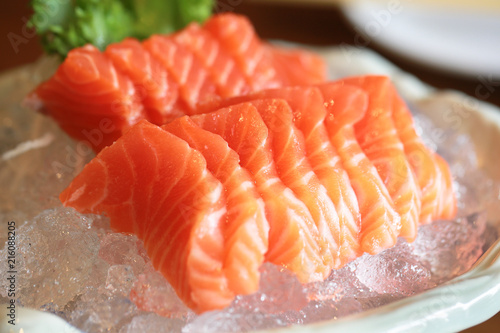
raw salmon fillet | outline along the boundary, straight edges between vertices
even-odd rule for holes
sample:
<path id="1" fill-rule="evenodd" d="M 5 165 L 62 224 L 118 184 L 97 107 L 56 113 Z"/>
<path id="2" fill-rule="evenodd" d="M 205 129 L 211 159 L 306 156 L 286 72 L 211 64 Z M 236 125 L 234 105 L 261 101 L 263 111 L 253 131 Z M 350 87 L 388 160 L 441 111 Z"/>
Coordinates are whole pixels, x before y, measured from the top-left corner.
<path id="1" fill-rule="evenodd" d="M 374 254 L 395 245 L 401 226 L 401 217 L 396 211 L 392 199 L 377 170 L 364 151 L 357 139 L 354 125 L 363 120 L 366 115 L 368 100 L 366 93 L 355 87 L 336 83 L 328 85 L 322 85 L 321 89 L 325 99 L 325 105 L 329 113 L 325 120 L 325 125 L 332 143 L 339 153 L 343 165 L 346 170 L 357 197 L 361 215 L 360 240 L 360 247 L 363 252 Z"/>
<path id="2" fill-rule="evenodd" d="M 73 138 L 86 141 L 97 151 L 112 143 L 132 125 L 144 118 L 158 126 L 177 117 L 194 113 L 199 103 L 265 89 L 290 85 L 321 83 L 326 79 L 326 66 L 318 56 L 302 50 L 290 50 L 267 44 L 259 39 L 249 21 L 243 16 L 228 13 L 213 16 L 202 26 L 194 23 L 183 30 L 170 35 L 154 35 L 142 42 L 129 38 L 119 43 L 109 45 L 103 53 L 91 45 L 72 50 L 53 76 L 38 86 L 25 100 L 27 106 L 51 116 Z"/>
<path id="3" fill-rule="evenodd" d="M 323 241 L 319 244 L 320 232 L 311 213 L 306 204 L 282 181 L 275 161 L 274 142 L 273 132 L 268 127 L 257 108 L 249 103 L 242 103 L 210 113 L 193 116 L 190 118 L 201 127 L 220 136 L 227 141 L 230 147 L 240 155 L 240 165 L 250 172 L 260 194 L 264 200 L 268 220 L 270 225 L 269 242 L 269 249 L 267 255 L 267 261 L 282 265 L 295 272 L 300 280 L 305 283 L 324 279 L 331 271 L 331 255 L 325 251 L 327 244 Z"/>
<path id="4" fill-rule="evenodd" d="M 223 98 L 245 94 L 252 90 L 251 85 L 251 75 L 246 75 L 243 71 L 237 64 L 236 60 L 222 46 L 218 39 L 205 29 L 201 28 L 199 25 L 191 24 L 183 30 L 175 34 L 174 38 L 179 44 L 184 45 L 203 63 L 204 68 L 206 68 L 211 79 L 215 83 L 217 90 L 217 95 Z M 276 52 L 277 50 L 270 52 Z"/>
<path id="5" fill-rule="evenodd" d="M 257 100 L 254 103 L 268 129 L 272 133 L 270 142 L 274 160 L 280 179 L 294 192 L 298 199 L 302 201 L 310 211 L 319 233 L 318 242 L 325 265 L 330 271 L 330 267 L 340 267 L 339 249 L 340 245 L 340 234 L 339 219 L 334 205 L 327 193 L 326 188 L 322 185 L 309 162 L 304 148 L 305 142 L 302 134 L 293 123 L 293 112 L 286 101 L 278 99 Z"/>
<path id="6" fill-rule="evenodd" d="M 419 220 L 421 224 L 425 224 L 437 219 L 449 219 L 456 215 L 456 198 L 454 194 L 451 174 L 445 161 L 439 156 L 427 148 L 415 131 L 412 117 L 408 108 L 400 97 L 395 94 L 394 99 L 393 118 L 399 136 L 404 145 L 405 155 L 412 168 L 419 186 L 421 199 L 421 210 Z"/>
<path id="7" fill-rule="evenodd" d="M 341 82 L 361 88 L 367 95 L 368 103 L 365 115 L 355 126 L 356 137 L 366 155 L 377 170 L 392 199 L 395 209 L 401 218 L 401 226 L 400 235 L 411 241 L 415 239 L 419 222 L 421 200 L 418 182 L 405 155 L 404 146 L 398 135 L 397 129 L 393 119 L 392 111 L 395 92 L 389 78 L 380 76 L 364 76 L 366 77 L 348 78 Z"/>
<path id="8" fill-rule="evenodd" d="M 204 28 L 218 40 L 220 41 L 221 48 L 227 51 L 235 60 L 239 68 L 241 68 L 246 77 L 249 78 L 251 87 L 254 91 L 268 88 L 277 87 L 282 85 L 275 69 L 274 59 L 269 54 L 269 50 L 263 46 L 261 42 L 256 35 L 254 30 L 249 20 L 243 17 L 238 21 L 227 15 L 219 15 L 214 17 L 206 22 Z M 289 67 L 295 66 L 292 62 Z M 298 85 L 300 81 L 294 83 Z M 282 83 L 290 83 L 286 81 Z"/>
<path id="9" fill-rule="evenodd" d="M 136 40 L 131 38 L 128 38 L 120 43 L 110 45 L 103 54 L 108 57 L 119 72 L 123 73 L 132 80 L 136 89 L 136 102 L 143 105 L 144 109 L 144 117 L 155 123 L 162 123 L 168 120 L 163 110 L 168 110 L 174 108 L 178 98 L 178 87 L 172 77 L 167 71 L 165 67 L 157 60 Z"/>
<path id="10" fill-rule="evenodd" d="M 226 196 L 227 208 L 223 236 L 226 244 L 226 248 L 223 268 L 227 276 L 229 288 L 237 294 L 247 294 L 258 290 L 258 271 L 268 247 L 268 241 L 269 225 L 265 215 L 264 203 L 257 191 L 250 174 L 240 166 L 238 154 L 228 146 L 227 142 L 217 135 L 202 129 L 186 116 L 161 127 L 165 130 L 184 140 L 194 149 L 201 152 L 207 163 L 207 169 L 222 183 Z"/>
<path id="11" fill-rule="evenodd" d="M 237 156 L 220 140 L 204 143 L 212 147 L 206 153 L 227 155 L 225 166 L 234 165 L 233 173 L 225 173 L 226 169 L 217 174 L 224 184 L 209 171 L 214 165 L 213 161 L 207 163 L 202 153 L 192 148 L 183 140 L 167 131 L 142 120 L 111 146 L 104 149 L 84 169 L 60 196 L 62 202 L 83 212 L 92 213 L 106 213 L 114 230 L 121 232 L 134 233 L 141 238 L 155 268 L 161 272 L 173 286 L 182 300 L 195 311 L 200 312 L 227 307 L 235 295 L 255 292 L 258 288 L 258 270 L 267 249 L 267 222 L 264 215 L 262 201 L 257 195 L 243 170 L 236 164 Z M 181 131 L 183 126 L 189 129 L 192 143 L 214 135 L 184 122 L 176 126 L 170 125 L 171 132 Z"/>
<path id="12" fill-rule="evenodd" d="M 260 265 L 265 261 L 286 267 L 303 283 L 322 281 L 332 272 L 365 253 L 375 254 L 395 245 L 399 236 L 411 241 L 416 237 L 418 225 L 440 218 L 452 218 L 457 210 L 449 167 L 441 157 L 427 149 L 417 135 L 408 109 L 388 79 L 380 76 L 366 76 L 313 85 L 269 89 L 224 99 L 216 98 L 197 104 L 191 115 L 179 117 L 159 127 L 144 120 L 135 125 L 113 144 L 103 149 L 60 196 L 62 203 L 85 213 L 105 213 L 110 217 L 112 228 L 121 232 L 134 233 L 143 241 L 155 267 L 166 276 L 183 301 L 198 313 L 226 307 L 238 294 L 248 294 L 258 290 Z M 240 51 L 250 52 L 250 47 Z"/>
<path id="13" fill-rule="evenodd" d="M 322 198 L 326 205 L 325 209 L 319 209 L 320 212 L 326 210 L 330 216 L 323 218 L 319 215 L 317 219 L 317 224 L 322 227 L 324 236 L 330 238 L 330 242 L 338 246 L 330 248 L 334 268 L 338 268 L 359 256 L 359 247 L 360 213 L 357 199 L 346 171 L 343 167 L 337 151 L 330 141 L 324 122 L 327 112 L 321 90 L 315 87 L 287 87 L 289 88 L 271 89 L 201 105 L 197 110 L 202 113 L 222 107 L 248 101 L 257 106 L 262 105 L 262 99 L 276 98 L 286 100 L 290 109 L 277 114 L 277 121 L 271 118 L 268 122 L 275 128 L 280 131 L 279 136 L 286 137 L 282 130 L 291 130 L 295 127 L 294 134 L 295 140 L 290 138 L 289 142 L 300 141 L 298 145 L 305 145 L 305 156 L 300 157 L 304 162 L 308 160 L 310 165 L 305 167 L 314 172 L 314 176 L 308 178 L 315 183 L 304 186 L 314 186 L 318 192 L 317 198 Z M 264 108 L 258 107 L 264 115 L 268 109 L 273 109 L 277 113 L 276 107 Z M 287 167 L 286 162 L 284 167 L 297 168 L 291 162 Z M 333 203 L 334 207 L 329 206 L 329 200 Z M 325 199 L 325 193 L 329 198 Z"/>

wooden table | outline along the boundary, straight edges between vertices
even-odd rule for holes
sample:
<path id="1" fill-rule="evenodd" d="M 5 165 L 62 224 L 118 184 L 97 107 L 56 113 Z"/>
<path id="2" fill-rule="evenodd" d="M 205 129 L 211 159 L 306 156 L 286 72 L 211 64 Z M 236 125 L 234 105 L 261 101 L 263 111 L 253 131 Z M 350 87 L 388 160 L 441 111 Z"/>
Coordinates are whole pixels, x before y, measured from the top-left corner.
<path id="1" fill-rule="evenodd" d="M 356 33 L 343 16 L 339 9 L 331 6 L 307 6 L 280 4 L 268 4 L 242 0 L 218 0 L 218 8 L 244 14 L 250 18 L 260 36 L 269 39 L 280 39 L 314 45 L 331 46 L 346 44 L 355 45 Z M 25 22 L 31 15 L 28 5 L 28 0 L 3 1 L 0 6 L 0 72 L 34 61 L 43 53 L 38 38 L 25 27 Z M 380 47 L 374 43 L 369 43 L 368 47 L 379 53 L 404 70 L 415 75 L 423 81 L 437 88 L 454 89 L 464 92 L 472 96 L 500 106 L 500 87 L 496 88 L 486 99 L 477 95 L 477 87 L 482 83 L 474 78 L 467 78 L 424 67 L 400 57 Z M 467 333 L 494 332 L 500 331 L 500 313 L 485 323 L 463 331 Z"/>

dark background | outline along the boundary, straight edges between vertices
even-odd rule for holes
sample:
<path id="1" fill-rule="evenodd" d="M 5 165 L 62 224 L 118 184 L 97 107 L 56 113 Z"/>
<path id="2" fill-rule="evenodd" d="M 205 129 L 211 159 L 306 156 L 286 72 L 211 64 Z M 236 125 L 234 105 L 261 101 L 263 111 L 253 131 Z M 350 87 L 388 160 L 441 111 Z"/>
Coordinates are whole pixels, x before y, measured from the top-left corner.
<path id="1" fill-rule="evenodd" d="M 335 46 L 343 43 L 354 45 L 356 33 L 344 17 L 339 9 L 334 6 L 304 6 L 280 4 L 253 3 L 249 0 L 218 0 L 218 10 L 229 10 L 247 15 L 253 23 L 259 35 L 266 39 L 279 39 L 321 46 Z M 25 30 L 25 22 L 31 15 L 28 5 L 29 0 L 3 1 L 0 5 L 0 72 L 31 62 L 37 59 L 43 52 L 38 39 L 31 31 Z M 424 66 L 407 60 L 378 46 L 373 42 L 367 46 L 379 53 L 404 70 L 415 75 L 423 81 L 437 88 L 454 89 L 464 92 L 471 96 L 475 96 L 476 89 L 480 83 L 477 78 L 467 78 L 456 74 L 444 72 L 434 68 L 428 68 Z M 494 332 L 500 331 L 500 313 L 485 323 L 463 331 L 467 333 Z M 484 101 L 500 106 L 500 87 L 497 88 Z M 18 40 L 17 53 L 9 38 L 15 38 L 14 34 L 23 38 Z"/>

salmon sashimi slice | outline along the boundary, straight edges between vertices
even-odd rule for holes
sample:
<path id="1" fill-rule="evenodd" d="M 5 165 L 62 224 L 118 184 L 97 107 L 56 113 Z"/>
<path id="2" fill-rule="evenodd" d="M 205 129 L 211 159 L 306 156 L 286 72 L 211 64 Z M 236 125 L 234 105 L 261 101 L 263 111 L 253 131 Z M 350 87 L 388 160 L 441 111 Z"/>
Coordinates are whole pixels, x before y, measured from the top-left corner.
<path id="1" fill-rule="evenodd" d="M 211 79 L 217 85 L 217 94 L 223 98 L 245 94 L 251 91 L 250 81 L 237 65 L 234 59 L 222 48 L 220 44 L 210 33 L 203 29 L 196 23 L 192 23 L 183 30 L 173 36 L 177 43 L 186 47 L 197 57 L 207 71 Z"/>
<path id="2" fill-rule="evenodd" d="M 116 70 L 108 58 L 103 55 L 97 48 L 89 45 L 69 52 L 67 57 L 51 79 L 39 85 L 35 92 L 26 101 L 27 105 L 52 117 L 59 123 L 64 123 L 64 127 L 67 133 L 78 140 L 87 140 L 86 133 L 95 130 L 99 130 L 99 124 L 104 120 L 111 120 L 116 132 L 120 132 L 143 118 L 143 106 L 137 103 L 136 91 L 132 81 L 126 76 Z M 72 120 L 72 114 L 67 110 L 74 108 L 90 114 L 99 116 L 83 132 L 78 129 L 79 120 Z M 97 146 L 102 146 L 104 141 L 110 142 L 104 138 Z M 104 137 L 107 133 L 102 132 Z"/>
<path id="3" fill-rule="evenodd" d="M 243 103 L 209 113 L 191 116 L 192 120 L 201 127 L 213 133 L 220 135 L 239 156 L 241 166 L 249 171 L 265 204 L 267 218 L 270 226 L 269 235 L 269 249 L 266 255 L 266 261 L 285 266 L 296 274 L 300 281 L 305 283 L 324 279 L 330 273 L 331 267 L 325 265 L 325 259 L 320 254 L 320 249 L 318 242 L 320 235 L 312 216 L 305 204 L 298 199 L 292 190 L 285 185 L 279 177 L 273 157 L 271 143 L 270 132 L 255 106 L 249 103 Z"/>
<path id="4" fill-rule="evenodd" d="M 226 221 L 224 225 L 225 257 L 223 270 L 228 279 L 229 288 L 237 294 L 247 294 L 258 291 L 259 286 L 259 269 L 264 260 L 264 256 L 268 248 L 268 241 L 269 225 L 265 215 L 264 203 L 258 192 L 248 171 L 242 168 L 239 163 L 239 158 L 235 151 L 229 148 L 227 142 L 217 135 L 202 129 L 187 117 L 181 117 L 161 127 L 167 131 L 186 141 L 193 148 L 200 152 L 206 160 L 208 170 L 223 184 L 226 195 L 227 208 Z"/>
<path id="5" fill-rule="evenodd" d="M 453 181 L 450 169 L 446 161 L 442 157 L 435 153 L 433 156 L 439 168 L 441 173 L 442 179 L 444 179 L 444 183 L 442 186 L 442 190 L 439 197 L 439 208 L 435 210 L 434 219 L 449 219 L 453 218 L 456 214 L 457 210 L 457 201 L 453 185 Z"/>
<path id="6" fill-rule="evenodd" d="M 343 165 L 347 172 L 357 197 L 361 216 L 361 223 L 360 242 L 362 251 L 374 254 L 395 245 L 401 227 L 400 216 L 395 210 L 393 202 L 388 191 L 374 166 L 363 151 L 357 140 L 353 125 L 364 118 L 368 105 L 368 95 L 359 88 L 340 83 L 320 86 L 325 101 L 325 105 L 329 114 L 325 119 L 325 123 L 331 142 L 336 148 L 341 158 Z"/>
<path id="7" fill-rule="evenodd" d="M 254 94 L 263 97 L 284 98 L 293 112 L 293 124 L 303 134 L 306 156 L 314 172 L 326 190 L 335 207 L 339 220 L 339 231 L 332 227 L 331 232 L 339 234 L 339 253 L 336 255 L 340 260 L 335 267 L 336 269 L 359 256 L 359 249 L 360 215 L 358 202 L 347 173 L 343 167 L 339 155 L 331 143 L 328 136 L 324 122 L 327 113 L 321 92 L 317 87 L 294 87 L 266 91 Z"/>
<path id="8" fill-rule="evenodd" d="M 444 218 L 450 218 L 454 216 L 456 211 L 456 200 L 452 185 L 452 179 L 449 169 L 444 161 L 439 161 L 442 159 L 428 149 L 416 132 L 414 124 L 409 108 L 399 96 L 395 95 L 394 99 L 393 118 L 395 124 L 400 138 L 403 143 L 407 159 L 410 164 L 418 182 L 421 198 L 421 210 L 419 218 L 419 223 L 424 224 L 429 223 L 435 219 Z M 443 199 L 447 204 L 442 204 Z"/>
<path id="9" fill-rule="evenodd" d="M 287 49 L 276 47 L 269 51 L 272 55 L 274 66 L 282 86 L 291 86 L 298 85 L 303 86 L 316 85 L 325 81 L 324 73 L 326 73 L 326 66 L 323 60 L 315 54 L 310 53 L 306 53 L 300 50 L 292 49 Z"/>
<path id="10" fill-rule="evenodd" d="M 235 96 L 272 87 L 325 81 L 326 70 L 321 58 L 303 50 L 287 50 L 264 43 L 258 37 L 247 19 L 243 16 L 227 13 L 215 15 L 202 26 L 194 23 L 183 30 L 171 35 L 156 35 L 140 43 L 130 37 L 119 43 L 112 44 L 103 52 L 90 45 L 73 49 L 52 77 L 38 86 L 25 100 L 25 105 L 53 117 L 69 135 L 78 140 L 87 141 L 97 152 L 113 142 L 131 126 L 142 119 L 161 125 L 183 115 L 196 113 L 197 105 L 211 100 Z M 111 121 L 113 130 L 109 131 L 100 128 L 101 121 Z M 88 133 L 97 134 L 103 138 L 97 143 L 88 139 Z M 90 118 L 82 122 L 87 114 Z"/>
<path id="11" fill-rule="evenodd" d="M 319 231 L 319 243 L 322 255 L 325 259 L 325 266 L 340 267 L 340 230 L 339 219 L 335 208 L 325 188 L 321 183 L 310 165 L 306 155 L 303 135 L 293 124 L 293 113 L 286 100 L 276 99 L 258 100 L 252 102 L 260 113 L 270 132 L 270 141 L 274 159 L 280 178 L 309 209 Z"/>
<path id="12" fill-rule="evenodd" d="M 83 170 L 61 194 L 60 198 L 64 205 L 73 207 L 83 212 L 92 213 L 106 212 L 110 219 L 111 227 L 116 231 L 129 233 L 142 228 L 145 220 L 137 219 L 142 216 L 161 227 L 148 229 L 155 231 L 146 239 L 142 233 L 144 244 L 155 268 L 161 272 L 175 289 L 181 299 L 196 312 L 224 308 L 233 300 L 234 294 L 228 287 L 228 282 L 223 270 L 224 254 L 224 236 L 222 230 L 225 222 L 226 202 L 222 185 L 207 169 L 203 156 L 184 141 L 156 126 L 143 121 L 134 126 L 111 146 L 101 151 Z M 157 219 L 151 219 L 151 207 L 160 205 L 161 213 Z M 136 199 L 144 195 L 149 204 L 142 208 L 142 200 Z M 152 165 L 146 162 L 156 160 Z"/>
<path id="13" fill-rule="evenodd" d="M 203 28 L 214 36 L 220 43 L 221 47 L 231 54 L 242 71 L 250 82 L 253 91 L 277 87 L 281 86 L 277 73 L 273 65 L 273 60 L 267 48 L 263 47 L 263 43 L 258 38 L 251 23 L 246 17 L 231 15 L 219 15 L 206 22 Z"/>
<path id="14" fill-rule="evenodd" d="M 73 49 L 53 76 L 38 86 L 25 100 L 25 104 L 32 109 L 42 112 L 54 118 L 69 135 L 78 140 L 87 140 L 97 152 L 114 141 L 130 127 L 142 119 L 161 125 L 183 115 L 196 113 L 198 104 L 217 99 L 240 95 L 268 88 L 312 82 L 323 82 L 326 78 L 326 70 L 321 58 L 303 50 L 287 50 L 262 42 L 245 17 L 229 13 L 212 16 L 203 26 L 193 23 L 183 30 L 171 35 L 156 35 L 142 42 L 129 38 L 119 43 L 111 44 L 103 53 L 90 45 Z M 100 120 L 111 120 L 114 130 L 108 133 L 99 128 Z M 85 132 L 99 132 L 102 138 L 97 145 L 82 132 L 82 127 Z M 86 114 L 93 118 L 81 123 Z"/>
<path id="15" fill-rule="evenodd" d="M 342 82 L 361 88 L 368 96 L 368 107 L 364 117 L 354 125 L 356 136 L 364 152 L 376 168 L 388 191 L 391 196 L 395 208 L 401 219 L 401 226 L 400 235 L 409 241 L 413 241 L 417 234 L 421 203 L 418 183 L 406 157 L 403 144 L 400 139 L 392 117 L 393 101 L 395 92 L 388 77 L 382 76 L 363 76 L 344 79 Z"/>
<path id="16" fill-rule="evenodd" d="M 324 101 L 320 90 L 315 87 L 291 87 L 265 90 L 243 96 L 239 96 L 198 106 L 199 112 L 209 112 L 216 109 L 244 102 L 254 102 L 258 105 L 260 99 L 279 98 L 285 100 L 293 112 L 292 123 L 303 135 L 307 158 L 314 172 L 326 190 L 328 195 L 335 206 L 339 221 L 332 223 L 331 234 L 338 234 L 340 246 L 334 257 L 339 259 L 334 267 L 336 268 L 356 258 L 359 254 L 360 213 L 356 195 L 350 183 L 349 176 L 343 167 L 339 156 L 329 139 L 324 122 L 327 112 L 324 106 Z"/>
<path id="17" fill-rule="evenodd" d="M 207 71 L 197 57 L 187 48 L 183 45 L 176 42 L 172 36 L 155 35 L 143 42 L 144 48 L 171 73 L 174 80 L 179 87 L 179 95 L 186 108 L 184 112 L 190 115 L 199 101 L 204 101 L 216 98 L 216 85 L 210 78 Z"/>
<path id="18" fill-rule="evenodd" d="M 178 87 L 172 79 L 166 69 L 155 59 L 151 55 L 142 45 L 138 40 L 128 38 L 120 43 L 112 44 L 106 49 L 104 53 L 113 63 L 117 70 L 124 73 L 133 81 L 139 96 L 139 100 L 144 106 L 147 119 L 154 123 L 164 123 L 169 117 L 170 110 L 173 109 L 178 97 Z"/>

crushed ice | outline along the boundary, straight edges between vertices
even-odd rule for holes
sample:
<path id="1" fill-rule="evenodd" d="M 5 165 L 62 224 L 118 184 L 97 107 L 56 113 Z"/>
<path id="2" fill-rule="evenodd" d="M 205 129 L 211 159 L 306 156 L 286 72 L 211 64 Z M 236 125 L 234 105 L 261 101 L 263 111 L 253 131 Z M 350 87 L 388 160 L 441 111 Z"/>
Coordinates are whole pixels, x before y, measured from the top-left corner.
<path id="1" fill-rule="evenodd" d="M 303 285 L 286 269 L 267 263 L 262 266 L 260 289 L 256 294 L 237 297 L 230 307 L 221 311 L 208 312 L 198 316 L 185 307 L 163 276 L 154 270 L 140 241 L 134 236 L 112 233 L 107 226 L 106 218 L 93 215 L 82 215 L 70 208 L 54 208 L 43 212 L 18 229 L 19 305 L 56 313 L 84 332 L 144 332 L 146 327 L 155 332 L 238 332 L 308 323 L 340 317 L 370 309 L 429 289 L 467 271 L 482 253 L 485 242 L 484 234 L 487 227 L 485 214 L 475 214 L 452 221 L 441 221 L 421 227 L 416 242 L 409 244 L 401 239 L 395 247 L 374 256 L 364 255 L 341 269 L 334 271 L 326 281 Z M 0 295 L 6 298 L 6 277 L 0 277 Z M 0 256 L 7 256 L 2 249 Z"/>

